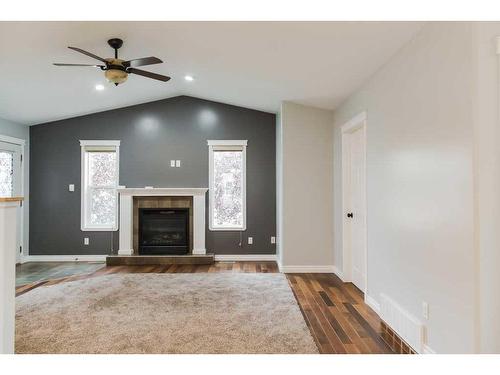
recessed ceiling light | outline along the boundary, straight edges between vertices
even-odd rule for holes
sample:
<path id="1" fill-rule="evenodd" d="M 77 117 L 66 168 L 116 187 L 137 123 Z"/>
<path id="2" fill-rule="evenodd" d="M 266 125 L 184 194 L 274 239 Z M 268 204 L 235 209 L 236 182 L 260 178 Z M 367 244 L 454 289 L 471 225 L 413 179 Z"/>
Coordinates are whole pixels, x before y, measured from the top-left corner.
<path id="1" fill-rule="evenodd" d="M 101 91 L 105 89 L 104 85 L 100 84 L 97 84 L 95 87 L 95 88 L 97 91 Z"/>
<path id="2" fill-rule="evenodd" d="M 190 75 L 187 75 L 183 78 L 187 81 L 194 81 L 194 77 Z"/>

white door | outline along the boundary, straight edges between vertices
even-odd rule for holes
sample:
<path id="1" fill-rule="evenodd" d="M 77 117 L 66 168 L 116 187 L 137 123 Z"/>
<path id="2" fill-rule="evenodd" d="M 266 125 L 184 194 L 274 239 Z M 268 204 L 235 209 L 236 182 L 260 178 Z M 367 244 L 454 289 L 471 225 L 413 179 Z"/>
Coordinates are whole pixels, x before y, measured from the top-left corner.
<path id="1" fill-rule="evenodd" d="M 350 237 L 347 243 L 350 244 L 351 266 L 351 280 L 360 290 L 364 292 L 366 288 L 366 208 L 365 159 L 365 127 L 363 126 L 345 134 L 345 138 L 347 149 L 347 171 L 346 175 L 347 179 L 345 187 L 347 189 L 345 209 L 345 220 L 347 221 L 346 234 Z"/>
<path id="2" fill-rule="evenodd" d="M 5 197 L 22 196 L 22 175 L 21 171 L 22 155 L 22 149 L 20 145 L 0 141 L 0 197 Z M 16 263 L 21 262 L 22 226 L 22 215 L 18 214 L 17 217 L 17 233 L 18 245 L 16 248 Z"/>

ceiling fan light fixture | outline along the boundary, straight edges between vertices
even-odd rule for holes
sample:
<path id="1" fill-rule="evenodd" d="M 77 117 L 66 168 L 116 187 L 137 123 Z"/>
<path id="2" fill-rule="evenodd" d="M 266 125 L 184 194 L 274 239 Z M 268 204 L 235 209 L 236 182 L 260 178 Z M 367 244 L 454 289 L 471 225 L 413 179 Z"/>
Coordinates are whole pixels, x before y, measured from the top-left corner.
<path id="1" fill-rule="evenodd" d="M 156 57 L 152 56 L 129 60 L 126 61 L 122 59 L 118 58 L 118 49 L 122 47 L 124 41 L 116 37 L 111 39 L 107 43 L 114 49 L 114 58 L 102 58 L 92 53 L 76 47 L 68 47 L 68 48 L 104 63 L 106 65 L 98 64 L 79 64 L 53 63 L 57 66 L 82 66 L 98 68 L 104 71 L 105 77 L 109 82 L 114 84 L 117 86 L 123 83 L 127 80 L 129 74 L 134 74 L 148 78 L 164 82 L 168 82 L 171 78 L 167 76 L 148 71 L 137 69 L 137 67 L 162 63 L 163 61 Z M 101 90 L 100 88 L 96 88 L 96 90 Z"/>
<path id="2" fill-rule="evenodd" d="M 116 69 L 109 69 L 105 71 L 105 78 L 110 82 L 115 84 L 116 85 L 124 83 L 127 79 L 129 74 L 125 71 Z"/>

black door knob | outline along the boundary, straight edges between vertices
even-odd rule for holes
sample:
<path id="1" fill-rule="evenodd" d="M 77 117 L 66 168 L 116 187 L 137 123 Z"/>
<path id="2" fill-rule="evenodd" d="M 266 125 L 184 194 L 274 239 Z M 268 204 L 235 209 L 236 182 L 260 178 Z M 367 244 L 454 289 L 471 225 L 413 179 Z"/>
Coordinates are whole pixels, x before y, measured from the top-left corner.
<path id="1" fill-rule="evenodd" d="M 352 213 L 347 213 L 347 217 L 349 218 L 353 218 L 353 213 L 351 212 Z"/>

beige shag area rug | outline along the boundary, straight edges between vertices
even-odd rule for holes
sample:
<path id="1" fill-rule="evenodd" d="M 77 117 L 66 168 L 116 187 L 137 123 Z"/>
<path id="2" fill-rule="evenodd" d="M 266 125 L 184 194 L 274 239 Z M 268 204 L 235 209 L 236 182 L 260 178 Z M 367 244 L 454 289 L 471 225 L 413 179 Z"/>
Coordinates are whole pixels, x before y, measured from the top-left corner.
<path id="1" fill-rule="evenodd" d="M 191 274 L 117 274 L 40 287 L 16 298 L 16 339 L 15 348 L 17 353 L 319 353 L 284 274 L 207 273 Z"/>

